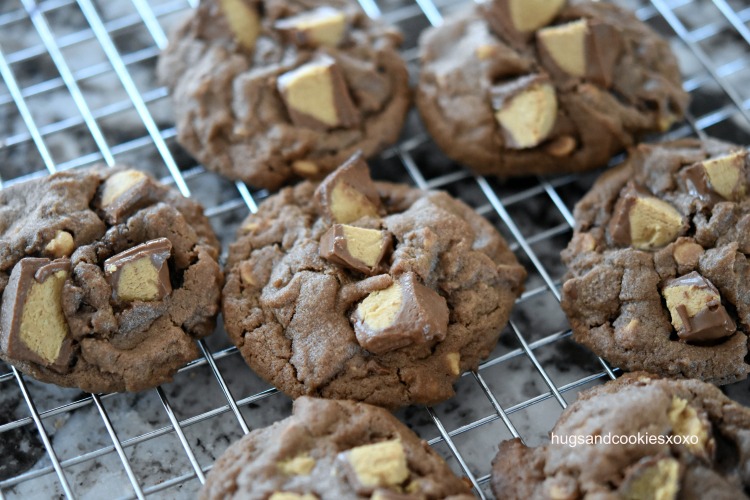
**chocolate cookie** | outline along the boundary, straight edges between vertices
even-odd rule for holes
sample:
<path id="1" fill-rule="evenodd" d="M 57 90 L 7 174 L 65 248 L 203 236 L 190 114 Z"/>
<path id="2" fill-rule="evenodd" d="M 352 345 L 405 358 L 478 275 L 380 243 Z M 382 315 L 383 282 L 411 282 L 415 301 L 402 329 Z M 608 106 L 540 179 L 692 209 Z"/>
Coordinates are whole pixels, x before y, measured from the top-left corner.
<path id="1" fill-rule="evenodd" d="M 689 96 L 682 90 L 679 70 L 668 43 L 628 12 L 606 2 L 550 0 L 491 0 L 474 6 L 422 35 L 420 42 L 421 73 L 417 95 L 417 104 L 427 128 L 438 145 L 452 158 L 484 174 L 507 176 L 580 171 L 605 165 L 610 157 L 647 132 L 665 131 L 684 114 Z"/>
<path id="2" fill-rule="evenodd" d="M 493 463 L 492 488 L 497 498 L 522 499 L 657 499 L 664 500 L 705 498 L 728 500 L 746 499 L 750 486 L 750 410 L 730 400 L 715 387 L 696 380 L 670 380 L 643 373 L 634 373 L 581 393 L 578 400 L 564 411 L 551 433 L 551 444 L 529 449 L 517 439 L 503 442 Z"/>
<path id="3" fill-rule="evenodd" d="M 465 500 L 473 498 L 467 483 L 455 476 L 440 456 L 415 434 L 384 409 L 360 403 L 303 397 L 295 400 L 293 415 L 268 427 L 255 430 L 228 448 L 215 464 L 200 495 L 201 499 L 236 498 L 266 500 L 301 500 L 362 498 L 380 500 L 395 500 L 416 498 Z"/>
<path id="4" fill-rule="evenodd" d="M 226 329 L 251 368 L 291 397 L 306 395 L 359 400 L 388 407 L 437 402 L 454 396 L 452 384 L 462 371 L 474 368 L 493 348 L 514 301 L 521 291 L 525 272 L 494 227 L 466 205 L 441 192 L 426 192 L 403 185 L 371 182 L 366 163 L 355 156 L 319 184 L 307 181 L 269 198 L 244 223 L 229 253 L 223 308 Z"/>
<path id="5" fill-rule="evenodd" d="M 0 358 L 37 379 L 90 392 L 137 391 L 170 381 L 177 369 L 200 354 L 194 340 L 212 333 L 219 308 L 222 274 L 217 262 L 219 244 L 199 205 L 137 170 L 100 168 L 70 171 L 12 186 L 0 192 Z"/>
<path id="6" fill-rule="evenodd" d="M 402 40 L 399 33 L 368 18 L 354 0 L 203 0 L 197 10 L 173 34 L 171 44 L 160 58 L 158 70 L 160 77 L 172 90 L 179 142 L 208 168 L 232 179 L 240 179 L 256 187 L 275 188 L 292 177 L 321 178 L 359 149 L 370 156 L 397 140 L 410 100 L 407 70 L 396 49 Z"/>
<path id="7" fill-rule="evenodd" d="M 562 306 L 569 318 L 575 339 L 615 365 L 631 370 L 644 370 L 665 375 L 692 377 L 719 384 L 745 379 L 750 368 L 745 359 L 750 328 L 750 264 L 745 257 L 750 251 L 750 199 L 747 194 L 750 171 L 747 152 L 740 147 L 712 140 L 703 142 L 689 139 L 657 145 L 642 145 L 631 151 L 628 161 L 603 175 L 575 208 L 576 228 L 572 241 L 561 256 L 569 269 L 563 288 Z"/>

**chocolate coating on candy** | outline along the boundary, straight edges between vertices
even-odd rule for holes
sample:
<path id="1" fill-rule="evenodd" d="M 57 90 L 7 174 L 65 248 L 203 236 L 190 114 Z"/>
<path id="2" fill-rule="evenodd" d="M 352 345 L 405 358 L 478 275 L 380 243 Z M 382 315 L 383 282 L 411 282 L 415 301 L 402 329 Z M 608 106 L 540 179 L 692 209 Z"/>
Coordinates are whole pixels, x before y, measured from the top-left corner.
<path id="1" fill-rule="evenodd" d="M 677 331 L 679 338 L 687 342 L 703 342 L 719 339 L 732 335 L 736 330 L 736 325 L 721 303 L 720 293 L 710 281 L 694 271 L 687 275 L 669 281 L 665 287 L 664 294 L 668 296 L 667 301 L 669 307 L 671 302 L 678 304 L 670 309 L 679 314 L 681 326 Z M 699 300 L 697 313 L 692 313 L 687 304 L 692 305 Z M 671 290 L 676 291 L 676 297 L 668 295 Z"/>
<path id="2" fill-rule="evenodd" d="M 374 353 L 383 353 L 411 345 L 443 340 L 447 333 L 449 314 L 445 299 L 431 289 L 419 283 L 417 276 L 412 271 L 403 275 L 388 288 L 372 293 L 359 304 L 352 318 L 357 340 L 362 347 Z"/>
<path id="3" fill-rule="evenodd" d="M 320 255 L 327 260 L 368 275 L 376 275 L 381 268 L 380 264 L 392 247 L 392 235 L 386 231 L 359 228 L 335 223 L 320 239 Z"/>
<path id="4" fill-rule="evenodd" d="M 70 330 L 63 312 L 61 296 L 63 286 L 70 273 L 70 261 L 66 259 L 51 260 L 42 258 L 24 258 L 14 268 L 3 294 L 0 325 L 0 344 L 3 350 L 13 357 L 41 364 L 57 371 L 64 371 L 70 359 L 71 353 L 71 345 Z"/>
<path id="5" fill-rule="evenodd" d="M 159 238 L 144 243 L 111 257 L 104 262 L 105 275 L 112 288 L 112 296 L 114 300 L 128 302 L 136 300 L 147 301 L 153 301 L 160 300 L 172 292 L 169 270 L 167 263 L 172 251 L 172 243 L 166 238 Z"/>

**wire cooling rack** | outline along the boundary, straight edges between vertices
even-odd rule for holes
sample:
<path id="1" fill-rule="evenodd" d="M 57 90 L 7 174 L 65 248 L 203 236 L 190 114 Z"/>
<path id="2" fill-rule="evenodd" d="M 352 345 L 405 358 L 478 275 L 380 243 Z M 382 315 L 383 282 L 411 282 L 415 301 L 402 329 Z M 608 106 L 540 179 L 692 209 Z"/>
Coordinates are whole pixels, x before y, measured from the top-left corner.
<path id="1" fill-rule="evenodd" d="M 226 248 L 238 224 L 269 193 L 225 180 L 195 164 L 176 144 L 167 91 L 154 80 L 153 71 L 158 52 L 166 46 L 168 28 L 198 0 L 134 0 L 114 2 L 87 0 L 0 0 L 0 188 L 49 173 L 100 163 L 126 162 L 147 170 L 203 203 Z M 86 394 L 39 383 L 0 363 L 0 498 L 194 497 L 217 456 L 240 435 L 290 414 L 290 400 L 252 374 L 220 328 L 214 336 L 197 343 L 203 355 L 180 370 L 174 382 L 139 394 Z M 469 478 L 478 497 L 489 497 L 490 462 L 500 440 L 518 436 L 531 445 L 543 442 L 557 417 L 580 390 L 615 376 L 611 367 L 571 341 L 569 327 L 559 307 L 561 278 L 565 272 L 558 258 L 573 230 L 572 207 L 597 175 L 538 177 L 504 182 L 472 175 L 443 156 L 428 137 L 413 112 L 400 142 L 371 163 L 376 178 L 407 182 L 422 188 L 444 189 L 465 200 L 496 225 L 530 273 L 525 293 L 519 299 L 497 348 L 476 372 L 466 373 L 456 385 L 457 397 L 433 408 L 411 407 L 396 414 L 441 453 L 456 472 Z M 623 0 L 619 1 L 673 42 L 693 102 L 687 119 L 662 138 L 711 135 L 744 144 L 750 143 L 750 50 L 750 7 L 745 0 Z M 405 34 L 404 54 L 415 77 L 418 34 L 467 2 L 463 0 L 360 0 L 367 14 L 399 26 Z M 739 383 L 726 389 L 733 398 L 747 402 L 748 383 Z"/>

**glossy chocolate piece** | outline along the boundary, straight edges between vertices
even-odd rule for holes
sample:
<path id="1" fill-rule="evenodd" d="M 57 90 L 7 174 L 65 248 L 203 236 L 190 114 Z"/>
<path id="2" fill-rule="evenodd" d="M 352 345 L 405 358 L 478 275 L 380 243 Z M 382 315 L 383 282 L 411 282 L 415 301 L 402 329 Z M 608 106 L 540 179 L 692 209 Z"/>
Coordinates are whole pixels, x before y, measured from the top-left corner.
<path id="1" fill-rule="evenodd" d="M 15 266 L 3 294 L 0 324 L 0 343 L 4 352 L 14 358 L 39 364 L 63 373 L 67 368 L 72 354 L 70 331 L 63 311 L 61 297 L 64 284 L 70 273 L 71 265 L 69 259 L 58 259 L 53 261 L 43 258 L 28 258 L 21 259 Z"/>
<path id="2" fill-rule="evenodd" d="M 380 264 L 392 246 L 392 235 L 386 231 L 359 228 L 340 224 L 335 224 L 321 237 L 319 249 L 321 257 L 334 263 L 360 272 L 371 276 L 383 271 Z"/>
<path id="3" fill-rule="evenodd" d="M 171 293 L 172 289 L 170 279 L 168 260 L 171 256 L 172 244 L 167 238 L 158 238 L 132 248 L 111 257 L 104 262 L 104 269 L 106 278 L 112 288 L 112 299 L 119 302 L 146 301 L 153 301 L 160 300 Z"/>
<path id="4" fill-rule="evenodd" d="M 380 354 L 411 345 L 428 343 L 443 340 L 448 332 L 449 312 L 445 299 L 433 290 L 420 283 L 416 273 L 408 272 L 401 276 L 387 289 L 372 293 L 357 307 L 352 319 L 357 340 L 363 348 L 376 354 Z"/>

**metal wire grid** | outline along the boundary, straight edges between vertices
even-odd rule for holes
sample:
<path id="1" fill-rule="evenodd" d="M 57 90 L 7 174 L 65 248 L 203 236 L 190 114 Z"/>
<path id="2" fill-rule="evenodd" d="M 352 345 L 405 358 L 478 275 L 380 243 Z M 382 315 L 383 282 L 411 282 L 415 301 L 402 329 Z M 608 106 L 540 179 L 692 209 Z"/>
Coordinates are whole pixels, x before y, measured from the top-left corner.
<path id="1" fill-rule="evenodd" d="M 168 97 L 164 87 L 140 91 L 130 72 L 135 64 L 154 59 L 168 41 L 159 19 L 196 5 L 198 0 L 172 1 L 151 5 L 145 0 L 132 0 L 133 13 L 107 21 L 92 0 L 21 0 L 19 8 L 0 7 L 0 28 L 30 20 L 42 43 L 6 54 L 0 47 L 0 75 L 7 91 L 0 88 L 0 109 L 13 105 L 27 128 L 0 140 L 0 155 L 17 145 L 33 144 L 45 169 L 0 180 L 0 188 L 26 179 L 102 161 L 112 165 L 121 154 L 154 147 L 168 174 L 162 181 L 173 184 L 186 196 L 192 195 L 188 184 L 210 175 L 199 166 L 180 169 L 173 147 L 175 128 L 158 126 L 149 106 Z M 95 469 L 103 457 L 115 454 L 127 476 L 130 490 L 112 492 L 129 498 L 153 495 L 171 497 L 186 483 L 190 492 L 198 488 L 212 464 L 195 455 L 201 441 L 188 437 L 190 427 L 230 414 L 243 434 L 250 431 L 246 418 L 254 418 L 277 391 L 270 387 L 239 398 L 226 381 L 233 374 L 218 367 L 224 360 L 240 357 L 233 346 L 213 347 L 203 339 L 197 343 L 203 355 L 180 370 L 180 375 L 203 369 L 211 374 L 223 399 L 219 405 L 183 419 L 162 386 L 153 390 L 169 424 L 125 438 L 120 437 L 106 404 L 113 394 L 87 395 L 41 410 L 37 407 L 46 403 L 33 396 L 29 381 L 14 368 L 0 375 L 3 390 L 17 386 L 29 414 L 0 424 L 0 440 L 6 440 L 16 428 L 34 428 L 50 462 L 0 481 L 0 499 L 16 495 L 15 486 L 31 481 L 55 479 L 58 494 L 76 499 L 75 485 L 69 480 L 69 470 L 80 465 Z M 504 336 L 507 342 L 474 372 L 465 374 L 459 385 L 471 384 L 491 410 L 484 416 L 454 425 L 441 407 L 412 410 L 398 414 L 419 429 L 459 473 L 469 478 L 479 498 L 488 495 L 490 454 L 481 457 L 481 466 L 466 460 L 471 450 L 458 441 L 476 431 L 493 442 L 509 436 L 527 438 L 518 428 L 546 401 L 554 402 L 553 414 L 568 406 L 565 394 L 614 376 L 613 370 L 600 358 L 598 368 L 561 384 L 561 376 L 551 374 L 547 361 L 540 361 L 540 352 L 566 341 L 571 331 L 565 327 L 539 335 L 514 315 Z M 517 302 L 517 310 L 547 295 L 554 306 L 560 299 L 560 276 L 543 253 L 557 254 L 569 236 L 574 222 L 570 209 L 577 195 L 591 181 L 583 176 L 541 177 L 506 185 L 471 174 L 454 165 L 431 176 L 429 161 L 439 154 L 418 124 L 394 147 L 383 153 L 378 161 L 395 167 L 396 178 L 406 178 L 420 188 L 454 190 L 497 224 L 532 275 L 527 290 Z M 736 133 L 750 127 L 750 100 L 731 79 L 750 66 L 748 52 L 720 64 L 704 43 L 729 30 L 745 50 L 750 42 L 750 8 L 742 2 L 711 0 L 719 14 L 708 22 L 690 27 L 680 13 L 707 6 L 709 0 L 641 0 L 635 4 L 637 15 L 667 35 L 676 35 L 687 52 L 699 63 L 699 70 L 685 82 L 685 88 L 696 96 L 706 87 L 719 88 L 719 99 L 690 114 L 685 123 L 666 135 L 671 138 L 708 133 L 738 141 Z M 48 423 L 85 408 L 95 408 L 112 442 L 73 457 L 59 458 Z M 151 484 L 144 484 L 132 468 L 133 448 L 166 435 L 175 436 L 189 464 L 188 470 Z M 415 0 L 415 2 L 359 0 L 367 15 L 383 18 L 407 31 L 441 23 L 445 12 L 456 6 L 456 1 Z M 491 370 L 521 360 L 531 364 L 531 372 L 542 381 L 542 390 L 513 404 L 503 404 L 506 388 Z M 78 116 L 38 126 L 30 99 L 66 89 L 78 110 Z M 96 151 L 57 163 L 46 142 L 51 134 L 70 131 L 82 126 L 96 145 Z M 213 222 L 232 213 L 238 218 L 257 210 L 257 202 L 269 194 L 236 182 L 234 195 L 206 209 Z M 82 81 L 114 71 L 128 99 L 92 109 L 81 86 Z M 113 144 L 102 132 L 101 121 L 132 107 L 147 131 L 144 136 Z M 13 67 L 45 55 L 50 57 L 59 75 L 23 87 L 16 78 Z M 105 52 L 106 60 L 74 71 L 64 53 L 65 49 L 93 39 Z M 48 18 L 56 11 L 78 8 L 88 24 L 82 30 L 57 36 Z M 113 41 L 116 34 L 137 27 L 145 27 L 154 44 L 123 55 Z M 529 233 L 521 213 L 531 204 L 555 213 L 559 223 Z M 403 53 L 415 71 L 416 49 L 413 42 Z M 429 416 L 427 427 L 420 427 L 414 418 L 416 410 Z M 497 432 L 492 422 L 502 422 L 502 432 Z M 471 389 L 461 389 L 458 401 Z M 540 250 L 540 245 L 551 246 L 551 250 Z"/>

